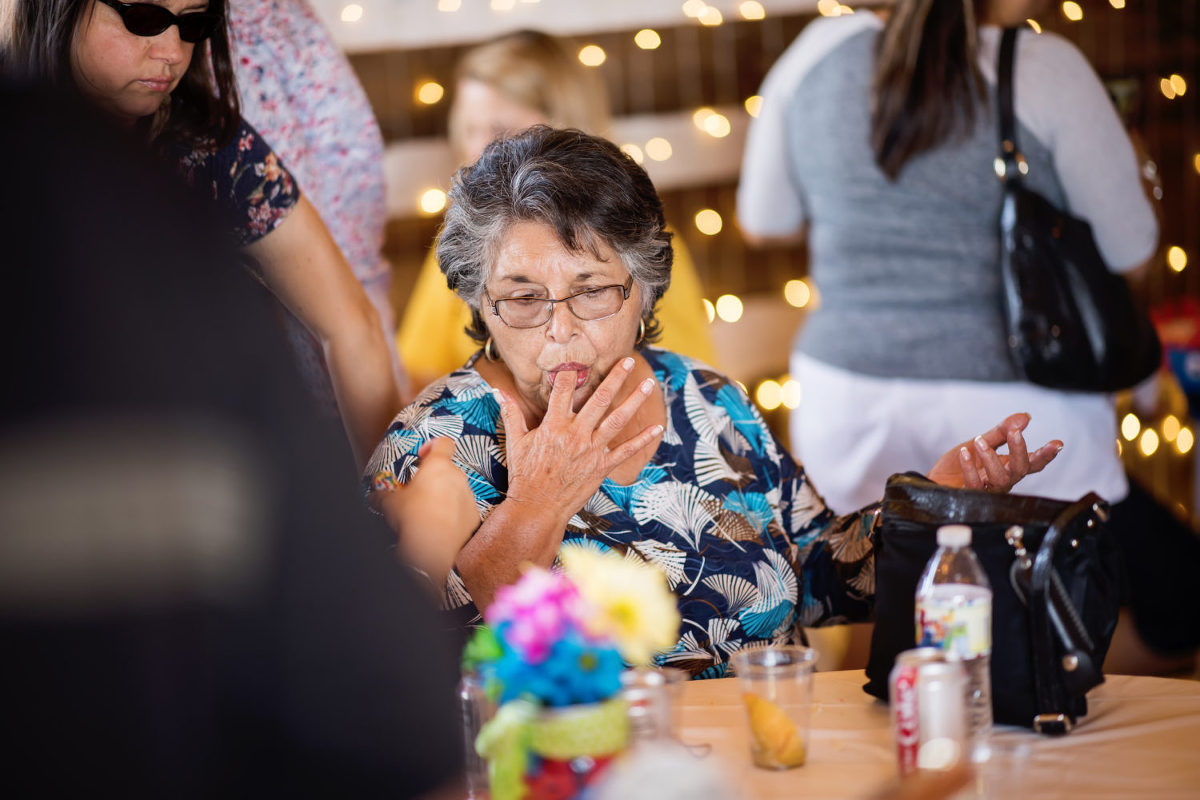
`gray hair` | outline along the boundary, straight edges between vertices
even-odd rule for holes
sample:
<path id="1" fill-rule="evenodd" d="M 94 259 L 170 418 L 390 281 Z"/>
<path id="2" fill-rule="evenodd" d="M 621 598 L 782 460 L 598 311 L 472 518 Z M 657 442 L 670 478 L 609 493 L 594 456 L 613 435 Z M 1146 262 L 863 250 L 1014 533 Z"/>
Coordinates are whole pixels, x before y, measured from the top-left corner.
<path id="1" fill-rule="evenodd" d="M 656 341 L 660 329 L 653 308 L 669 285 L 673 254 L 661 201 L 645 171 L 611 142 L 576 130 L 535 126 L 519 134 L 491 143 L 475 164 L 458 170 L 449 193 L 449 205 L 437 243 L 437 259 L 448 285 L 472 308 L 472 322 L 466 332 L 482 344 L 488 336 L 479 304 L 505 234 L 517 222 L 537 222 L 555 229 L 559 241 L 571 252 L 588 252 L 600 259 L 600 241 L 615 252 L 643 293 L 642 319 L 646 326 L 645 341 Z"/>

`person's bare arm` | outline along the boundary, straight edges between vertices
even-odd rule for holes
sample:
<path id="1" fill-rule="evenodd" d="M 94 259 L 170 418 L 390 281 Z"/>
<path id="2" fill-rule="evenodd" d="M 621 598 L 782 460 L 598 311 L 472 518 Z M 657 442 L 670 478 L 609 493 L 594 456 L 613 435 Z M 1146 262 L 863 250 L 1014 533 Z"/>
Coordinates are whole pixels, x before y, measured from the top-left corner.
<path id="1" fill-rule="evenodd" d="M 401 392 L 397 384 L 385 336 L 375 310 L 316 211 L 304 196 L 277 228 L 245 249 L 258 263 L 267 286 L 306 327 L 322 345 L 340 411 L 359 469 L 363 467 L 401 405 Z"/>
<path id="2" fill-rule="evenodd" d="M 480 524 L 479 514 L 466 477 L 452 461 L 456 443 L 446 437 L 427 441 L 418 452 L 420 466 L 408 484 L 372 493 L 370 500 L 383 515 L 397 537 L 397 550 L 403 560 L 427 574 L 435 589 L 443 585 L 462 547 Z"/>

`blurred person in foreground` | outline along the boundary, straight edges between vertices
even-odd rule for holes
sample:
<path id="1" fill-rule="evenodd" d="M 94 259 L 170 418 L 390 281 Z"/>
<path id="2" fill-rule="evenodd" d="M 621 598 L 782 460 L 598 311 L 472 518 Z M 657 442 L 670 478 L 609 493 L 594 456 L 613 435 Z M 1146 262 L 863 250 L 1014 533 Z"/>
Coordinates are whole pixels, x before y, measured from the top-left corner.
<path id="1" fill-rule="evenodd" d="M 476 163 L 458 172 L 438 244 L 438 262 L 449 284 L 471 308 L 471 334 L 482 347 L 464 366 L 435 382 L 394 420 L 367 469 L 366 480 L 372 487 L 413 480 L 423 469 L 418 448 L 432 436 L 456 439 L 455 465 L 466 474 L 474 494 L 468 531 L 446 530 L 455 542 L 470 534 L 446 585 L 445 603 L 465 625 L 528 563 L 549 568 L 563 546 L 609 549 L 660 566 L 676 595 L 683 620 L 677 644 L 656 660 L 702 678 L 725 675 L 730 655 L 742 647 L 797 639 L 797 625 L 867 617 L 874 594 L 871 527 L 877 504 L 836 518 L 736 384 L 695 360 L 654 346 L 653 308 L 671 280 L 672 248 L 660 201 L 645 171 L 609 141 L 582 132 L 537 126 L 490 144 Z M 1039 471 L 1055 457 L 1058 441 L 1028 452 L 1021 432 L 1029 418 L 1018 414 L 943 455 L 930 469 L 930 478 L 949 485 L 1006 491 L 1028 473 Z M 404 493 L 375 488 L 370 500 L 385 509 Z M 1007 443 L 1007 457 L 994 452 Z"/>
<path id="2" fill-rule="evenodd" d="M 156 3 L 125 3 L 114 0 L 13 0 L 0 24 L 9 72 L 78 93 L 178 172 L 196 191 L 219 207 L 252 270 L 321 344 L 342 419 L 360 468 L 402 400 L 379 317 L 317 212 L 273 150 L 241 116 L 231 61 L 225 0 L 162 0 Z"/>
<path id="3" fill-rule="evenodd" d="M 14 158 L 0 184 L 0 218 L 9 285 L 0 298 L 0 328 L 10 346 L 0 407 L 0 700 L 6 730 L 4 792 L 8 797 L 110 795 L 126 797 L 307 796 L 418 797 L 453 781 L 461 765 L 454 695 L 457 662 L 435 616 L 425 581 L 392 557 L 387 530 L 365 510 L 344 465 L 349 450 L 336 422 L 318 415 L 268 314 L 270 296 L 242 269 L 211 208 L 185 195 L 104 119 L 61 98 L 0 83 L 0 143 Z M 440 499 L 470 492 L 453 467 L 421 474 L 450 478 L 419 490 Z M 402 523 L 401 553 L 430 553 L 407 544 L 426 521 L 445 534 L 435 508 Z M 449 566 L 434 553 L 420 560 L 427 573 Z M 426 457 L 449 466 L 448 454 L 436 449 Z"/>
<path id="4" fill-rule="evenodd" d="M 498 137 L 513 134 L 535 124 L 576 128 L 598 136 L 609 136 L 611 125 L 608 97 L 597 73 L 582 66 L 565 41 L 538 31 L 522 30 L 500 36 L 466 51 L 458 65 L 449 122 L 449 142 L 460 165 L 475 163 L 488 143 Z M 417 388 L 462 365 L 476 352 L 478 345 L 467 333 L 471 320 L 470 310 L 448 287 L 437 265 L 435 246 L 428 253 L 404 312 L 397 340 L 403 362 Z M 715 352 L 702 302 L 702 288 L 692 260 L 677 238 L 672 285 L 655 311 L 662 324 L 663 345 L 708 364 L 715 364 Z"/>

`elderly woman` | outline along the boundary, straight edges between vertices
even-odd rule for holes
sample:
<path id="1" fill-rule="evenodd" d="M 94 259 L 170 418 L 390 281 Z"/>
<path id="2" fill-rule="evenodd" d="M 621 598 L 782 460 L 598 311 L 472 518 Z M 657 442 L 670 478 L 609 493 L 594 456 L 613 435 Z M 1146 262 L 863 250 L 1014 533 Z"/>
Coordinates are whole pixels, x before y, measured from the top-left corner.
<path id="1" fill-rule="evenodd" d="M 683 622 L 678 644 L 658 660 L 704 677 L 724 674 L 730 654 L 749 643 L 791 640 L 798 625 L 867 616 L 873 591 L 869 529 L 873 507 L 836 519 L 735 383 L 689 359 L 649 346 L 655 329 L 654 306 L 669 283 L 672 254 L 660 200 L 644 171 L 612 144 L 583 132 L 537 127 L 490 145 L 475 165 L 459 171 L 438 246 L 438 260 L 449 284 L 473 309 L 472 333 L 484 347 L 465 367 L 436 382 L 396 418 L 368 467 L 378 488 L 409 480 L 420 462 L 415 450 L 433 436 L 456 438 L 455 464 L 468 476 L 478 511 L 475 531 L 446 530 L 451 540 L 469 535 L 446 585 L 447 603 L 467 621 L 528 563 L 549 566 L 565 542 L 612 550 L 659 565 L 678 596 Z M 1028 453 L 1021 432 L 1029 418 L 1017 415 L 942 457 L 929 475 L 948 485 L 1005 489 L 1054 458 L 1058 442 Z M 385 511 L 405 494 L 385 490 L 375 499 Z M 993 450 L 1007 443 L 1007 456 Z"/>

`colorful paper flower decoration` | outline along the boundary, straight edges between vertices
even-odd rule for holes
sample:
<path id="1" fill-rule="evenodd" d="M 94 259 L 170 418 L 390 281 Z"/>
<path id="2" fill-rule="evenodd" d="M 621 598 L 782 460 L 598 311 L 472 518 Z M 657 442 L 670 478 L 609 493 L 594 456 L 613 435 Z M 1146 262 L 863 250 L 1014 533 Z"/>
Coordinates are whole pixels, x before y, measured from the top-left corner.
<path id="1" fill-rule="evenodd" d="M 560 553 L 561 573 L 530 566 L 514 585 L 501 588 L 483 616 L 487 625 L 476 632 L 464 654 L 464 668 L 477 670 L 500 705 L 495 717 L 481 730 L 475 746 L 488 759 L 492 796 L 500 800 L 547 796 L 546 787 L 563 783 L 565 765 L 604 764 L 624 746 L 629 728 L 620 696 L 621 674 L 628 664 L 648 664 L 656 652 L 671 648 L 677 639 L 680 619 L 673 596 L 661 571 L 653 565 L 625 559 L 613 553 L 566 545 Z"/>

